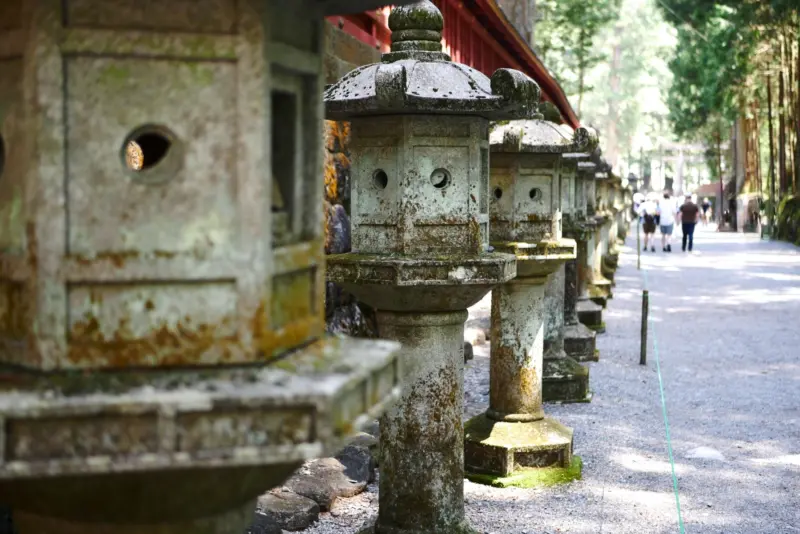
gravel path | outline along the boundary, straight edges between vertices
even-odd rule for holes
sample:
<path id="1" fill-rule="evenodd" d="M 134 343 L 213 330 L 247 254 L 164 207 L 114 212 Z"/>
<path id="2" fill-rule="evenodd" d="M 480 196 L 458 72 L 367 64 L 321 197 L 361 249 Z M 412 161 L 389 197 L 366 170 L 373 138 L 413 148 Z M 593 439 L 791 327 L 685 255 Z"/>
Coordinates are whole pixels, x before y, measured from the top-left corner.
<path id="1" fill-rule="evenodd" d="M 673 254 L 649 253 L 643 256 L 651 296 L 652 336 L 658 343 L 684 522 L 688 534 L 788 534 L 800 532 L 800 324 L 800 251 L 788 244 L 761 242 L 756 238 L 697 229 L 695 255 L 681 254 L 679 242 Z M 602 360 L 590 366 L 594 398 L 591 404 L 547 406 L 548 413 L 575 429 L 575 452 L 584 459 L 584 479 L 565 486 L 541 490 L 496 489 L 465 482 L 466 511 L 474 527 L 484 533 L 509 534 L 579 533 L 650 534 L 679 532 L 652 342 L 647 367 L 638 366 L 642 276 L 636 269 L 635 248 L 624 247 L 614 297 L 604 315 L 609 332 L 597 338 Z M 351 534 L 378 509 L 375 485 L 367 493 L 340 502 L 308 533 L 315 534 Z M 488 345 L 475 347 L 475 359 L 466 366 L 466 417 L 481 412 L 488 404 Z M 488 298 L 471 312 L 487 313 Z M 635 233 L 627 241 L 635 246 Z"/>

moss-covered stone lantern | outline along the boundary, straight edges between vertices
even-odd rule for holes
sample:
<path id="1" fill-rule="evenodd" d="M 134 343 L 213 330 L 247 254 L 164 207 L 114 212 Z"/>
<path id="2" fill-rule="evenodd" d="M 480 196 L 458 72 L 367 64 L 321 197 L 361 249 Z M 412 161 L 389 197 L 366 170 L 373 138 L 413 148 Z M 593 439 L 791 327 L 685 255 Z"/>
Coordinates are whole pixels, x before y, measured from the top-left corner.
<path id="1" fill-rule="evenodd" d="M 562 238 L 559 167 L 561 154 L 591 147 L 595 142 L 584 128 L 569 137 L 555 124 L 539 119 L 498 124 L 491 133 L 491 241 L 496 250 L 514 253 L 517 258 L 517 277 L 492 291 L 491 331 L 490 406 L 485 413 L 471 419 L 465 426 L 465 465 L 470 476 L 478 481 L 501 479 L 540 467 L 569 468 L 572 464 L 572 430 L 543 414 L 543 381 L 554 362 L 543 361 L 543 354 L 550 344 L 557 343 L 557 326 L 548 327 L 550 314 L 563 314 L 563 305 L 556 310 L 546 310 L 545 289 L 548 278 L 566 262 L 575 257 L 575 241 Z M 580 370 L 581 377 L 588 381 L 588 370 L 573 362 Z"/>
<path id="2" fill-rule="evenodd" d="M 381 413 L 399 394 L 398 343 L 326 338 L 323 313 L 324 263 L 320 209 L 321 70 L 324 16 L 345 9 L 358 11 L 379 6 L 381 1 L 167 0 L 156 2 L 89 0 L 39 1 L 3 0 L 0 15 L 0 502 L 12 506 L 18 530 L 24 533 L 226 534 L 243 532 L 252 519 L 256 496 L 281 482 L 305 460 L 335 451 L 354 429 Z"/>
<path id="3" fill-rule="evenodd" d="M 581 227 L 582 231 L 580 235 L 583 239 L 577 240 L 578 296 L 576 306 L 578 321 L 597 333 L 602 333 L 606 330 L 602 317 L 603 306 L 590 299 L 591 282 L 599 277 L 595 273 L 594 262 L 597 238 L 597 229 L 604 218 L 596 216 L 595 207 L 595 175 L 597 164 L 592 161 L 578 161 L 576 190 L 580 193 L 579 206 L 585 206 Z"/>
<path id="4" fill-rule="evenodd" d="M 595 361 L 599 358 L 596 348 L 596 333 L 579 321 L 577 309 L 580 287 L 579 266 L 586 256 L 588 229 L 586 225 L 583 174 L 578 172 L 578 165 L 588 162 L 590 153 L 570 153 L 563 155 L 561 167 L 562 187 L 564 180 L 572 185 L 568 190 L 576 192 L 569 198 L 572 202 L 571 217 L 564 217 L 564 236 L 576 240 L 577 258 L 566 262 L 564 269 L 564 350 L 569 357 L 580 362 Z"/>
<path id="5" fill-rule="evenodd" d="M 538 102 L 539 86 L 518 71 L 500 69 L 490 79 L 474 69 L 454 62 L 441 49 L 442 15 L 432 3 L 426 1 L 391 11 L 392 48 L 380 62 L 353 70 L 325 92 L 327 118 L 351 121 L 352 187 L 352 253 L 328 256 L 328 278 L 376 309 L 381 336 L 402 341 L 407 383 L 401 401 L 381 419 L 381 466 L 379 516 L 373 530 L 381 534 L 422 533 L 453 534 L 472 532 L 465 519 L 463 496 L 463 331 L 468 309 L 493 287 L 516 276 L 514 255 L 489 252 L 489 121 L 529 117 Z"/>

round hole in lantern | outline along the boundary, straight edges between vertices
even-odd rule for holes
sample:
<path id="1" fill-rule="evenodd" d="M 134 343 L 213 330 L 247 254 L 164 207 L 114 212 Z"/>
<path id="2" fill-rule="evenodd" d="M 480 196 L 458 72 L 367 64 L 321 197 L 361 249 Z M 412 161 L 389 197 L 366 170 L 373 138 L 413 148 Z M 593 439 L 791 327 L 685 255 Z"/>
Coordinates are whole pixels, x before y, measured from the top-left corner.
<path id="1" fill-rule="evenodd" d="M 381 190 L 386 188 L 388 184 L 388 176 L 386 172 L 381 169 L 377 169 L 373 174 L 373 183 L 377 189 Z"/>
<path id="2" fill-rule="evenodd" d="M 532 188 L 529 192 L 529 196 L 531 200 L 536 201 L 541 199 L 542 197 L 542 191 L 538 188 Z"/>
<path id="3" fill-rule="evenodd" d="M 500 199 L 501 199 L 503 195 L 503 191 L 500 187 L 496 187 L 493 192 L 495 198 L 499 200 Z"/>
<path id="4" fill-rule="evenodd" d="M 144 125 L 133 130 L 124 140 L 121 151 L 121 159 L 127 172 L 138 181 L 153 183 L 163 182 L 173 177 L 183 164 L 183 147 L 176 135 L 167 128 L 159 125 Z"/>
<path id="5" fill-rule="evenodd" d="M 451 179 L 450 173 L 446 170 L 441 168 L 438 168 L 432 172 L 430 177 L 430 181 L 433 186 L 438 189 L 443 189 L 447 187 L 450 183 Z"/>

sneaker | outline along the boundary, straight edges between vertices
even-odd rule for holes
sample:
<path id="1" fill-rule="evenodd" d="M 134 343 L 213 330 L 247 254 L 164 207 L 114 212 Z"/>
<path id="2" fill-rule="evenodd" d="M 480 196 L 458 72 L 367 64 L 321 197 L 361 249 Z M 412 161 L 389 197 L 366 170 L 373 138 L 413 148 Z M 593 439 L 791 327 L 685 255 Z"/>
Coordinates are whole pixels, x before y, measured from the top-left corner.
<path id="1" fill-rule="evenodd" d="M 667 251 L 666 247 L 662 247 L 662 252 L 667 252 Z"/>
<path id="2" fill-rule="evenodd" d="M 672 252 L 671 246 L 669 243 L 666 248 L 667 252 Z"/>
<path id="3" fill-rule="evenodd" d="M 654 252 L 652 253 L 656 252 L 656 250 L 654 246 L 651 247 L 651 252 Z"/>

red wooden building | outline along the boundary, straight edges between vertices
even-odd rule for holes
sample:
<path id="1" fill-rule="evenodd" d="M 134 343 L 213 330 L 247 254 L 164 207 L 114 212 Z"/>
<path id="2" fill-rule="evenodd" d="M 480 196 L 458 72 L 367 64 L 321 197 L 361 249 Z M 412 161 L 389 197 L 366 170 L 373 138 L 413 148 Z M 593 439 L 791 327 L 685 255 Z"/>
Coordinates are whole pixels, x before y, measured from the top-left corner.
<path id="1" fill-rule="evenodd" d="M 489 76 L 498 68 L 513 68 L 526 73 L 538 83 L 542 91 L 542 99 L 552 102 L 560 112 L 563 122 L 575 128 L 579 125 L 579 120 L 560 86 L 523 38 L 519 34 L 494 0 L 432 0 L 442 12 L 445 22 L 443 37 L 444 51 L 450 54 L 453 60 L 471 66 Z M 384 52 L 389 50 L 391 32 L 388 27 L 389 7 L 353 15 L 328 17 L 331 22 L 357 39 Z"/>

